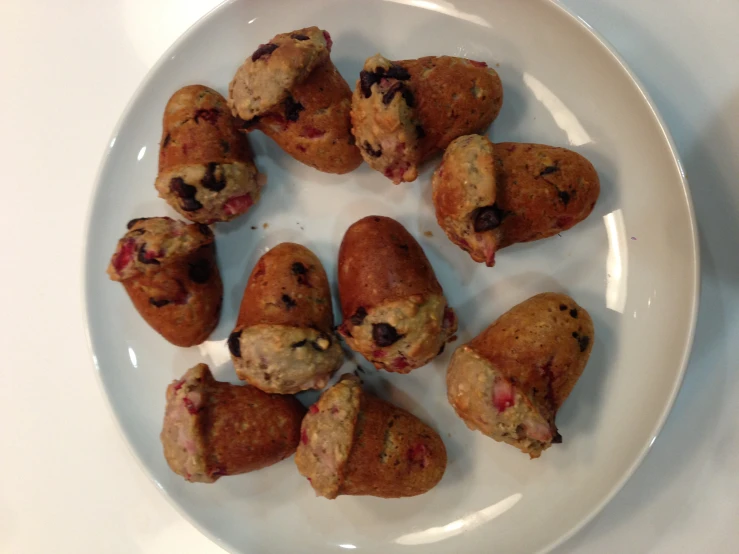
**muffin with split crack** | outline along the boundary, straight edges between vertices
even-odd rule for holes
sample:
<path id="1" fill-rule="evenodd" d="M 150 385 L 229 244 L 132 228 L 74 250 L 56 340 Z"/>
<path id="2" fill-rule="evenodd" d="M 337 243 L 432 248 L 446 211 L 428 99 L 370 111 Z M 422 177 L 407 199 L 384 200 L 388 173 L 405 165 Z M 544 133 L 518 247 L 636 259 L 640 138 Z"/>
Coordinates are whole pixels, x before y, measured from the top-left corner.
<path id="1" fill-rule="evenodd" d="M 543 239 L 567 230 L 583 220 L 592 212 L 600 192 L 599 177 L 591 163 L 581 155 L 568 149 L 537 144 L 511 143 L 492 144 L 486 136 L 468 135 L 456 139 L 450 144 L 432 178 L 433 198 L 437 221 L 452 242 L 469 253 L 473 260 L 494 266 L 496 251 L 516 243 Z"/>
<path id="2" fill-rule="evenodd" d="M 351 115 L 353 133 L 365 161 L 396 184 L 416 180 L 420 163 L 444 148 L 456 137 L 485 130 L 497 116 L 502 106 L 503 92 L 501 81 L 495 71 L 482 62 L 447 56 L 435 57 L 431 56 L 413 60 L 391 61 L 378 54 L 367 59 L 353 93 Z"/>
<path id="3" fill-rule="evenodd" d="M 300 162 L 324 172 L 342 174 L 353 170 L 363 161 L 350 131 L 351 90 L 330 59 L 332 41 L 329 33 L 314 26 L 274 36 L 268 43 L 261 45 L 239 68 L 229 87 L 229 101 L 233 114 L 245 120 L 244 131 L 260 130 L 270 137 L 287 153 Z"/>
<path id="4" fill-rule="evenodd" d="M 215 256 L 215 246 L 213 233 L 207 226 L 200 224 L 188 224 L 165 217 L 135 219 L 129 222 L 127 233 L 119 240 L 107 270 L 110 279 L 121 282 L 137 310 L 147 323 L 172 344 L 185 347 L 199 344 L 206 340 L 218 323 L 222 303 L 223 287 Z"/>
<path id="5" fill-rule="evenodd" d="M 165 416 L 160 437 L 167 463 L 174 472 L 191 482 L 212 483 L 221 477 L 254 471 L 272 465 L 293 454 L 299 441 L 301 421 L 305 413 L 303 406 L 292 396 L 267 394 L 251 386 L 241 386 L 215 380 L 206 364 L 201 363 L 188 370 L 182 378 L 175 381 L 167 387 Z"/>
<path id="6" fill-rule="evenodd" d="M 364 356 L 378 368 L 393 372 L 407 373 L 426 364 L 442 352 L 446 343 L 456 332 L 457 320 L 454 312 L 449 306 L 432 268 L 420 245 L 400 223 L 388 217 L 368 216 L 356 222 L 346 231 L 340 247 L 338 270 L 339 295 L 344 319 L 338 330 L 350 347 Z"/>
<path id="7" fill-rule="evenodd" d="M 163 131 L 159 155 L 159 171 L 155 184 L 160 197 L 184 217 L 192 221 L 205 224 L 228 221 L 246 212 L 259 198 L 262 182 L 253 162 L 247 139 L 239 130 L 239 123 L 231 114 L 225 98 L 216 91 L 201 85 L 185 86 L 173 94 L 166 106 L 163 121 Z"/>
<path id="8" fill-rule="evenodd" d="M 385 498 L 409 497 L 425 493 L 437 485 L 445 472 L 447 457 L 445 446 L 438 433 L 413 415 L 362 390 L 359 380 L 355 376 L 345 375 L 338 383 L 323 393 L 318 401 L 311 406 L 301 425 L 301 437 L 295 459 L 299 472 L 307 478 L 318 496 L 333 499 L 340 495 L 367 495 Z"/>
<path id="9" fill-rule="evenodd" d="M 447 372 L 448 401 L 470 429 L 479 431 L 497 441 L 508 443 L 535 458 L 554 443 L 561 443 L 562 439 L 555 424 L 556 414 L 573 389 L 587 363 L 593 346 L 594 328 L 588 312 L 567 295 L 556 293 L 544 293 L 533 297 L 512 308 L 471 341 L 457 348 L 450 361 Z"/>
<path id="10" fill-rule="evenodd" d="M 266 392 L 287 394 L 325 386 L 333 373 L 342 365 L 344 358 L 343 351 L 333 332 L 333 308 L 327 276 L 320 261 L 310 250 L 299 244 L 281 243 L 262 256 L 252 271 L 243 296 L 235 328 L 228 339 L 228 345 L 238 377 Z"/>

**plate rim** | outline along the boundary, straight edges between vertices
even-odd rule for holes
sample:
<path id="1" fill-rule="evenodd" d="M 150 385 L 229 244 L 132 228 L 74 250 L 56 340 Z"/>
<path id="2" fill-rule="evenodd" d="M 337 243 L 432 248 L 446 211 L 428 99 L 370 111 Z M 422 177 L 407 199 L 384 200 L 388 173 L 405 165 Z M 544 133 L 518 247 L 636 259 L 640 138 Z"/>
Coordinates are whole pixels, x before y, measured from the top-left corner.
<path id="1" fill-rule="evenodd" d="M 545 554 L 561 546 L 577 534 L 595 518 L 613 499 L 624 487 L 641 465 L 651 450 L 662 430 L 672 410 L 683 383 L 693 350 L 700 300 L 701 276 L 700 246 L 698 238 L 697 222 L 690 187 L 674 140 L 656 105 L 642 82 L 632 70 L 613 44 L 581 17 L 558 0 L 549 1 L 566 16 L 585 29 L 615 60 L 630 79 L 648 106 L 668 146 L 679 177 L 688 211 L 691 239 L 693 266 L 691 277 L 693 281 L 692 299 L 690 309 L 690 322 L 680 362 L 680 366 L 677 378 L 673 384 L 668 400 L 651 432 L 652 438 L 649 443 L 642 447 L 641 451 L 621 477 L 599 503 L 578 523 L 541 551 L 540 554 Z"/>
<path id="2" fill-rule="evenodd" d="M 660 434 L 671 412 L 682 385 L 693 351 L 700 301 L 701 279 L 701 260 L 697 221 L 690 188 L 678 150 L 669 129 L 646 88 L 612 43 L 573 10 L 558 0 L 538 0 L 552 6 L 578 26 L 584 29 L 617 63 L 630 80 L 648 107 L 668 148 L 679 179 L 688 213 L 688 221 L 691 233 L 692 269 L 690 276 L 693 282 L 689 324 L 677 375 L 666 403 L 651 432 L 652 440 L 645 444 L 619 480 L 614 483 L 608 493 L 576 524 L 556 539 L 539 550 L 539 554 L 546 554 L 563 545 L 590 523 L 613 499 L 624 487 L 644 461 Z M 112 152 L 111 144 L 117 137 L 123 124 L 143 90 L 159 69 L 176 49 L 217 12 L 241 0 L 223 0 L 196 20 L 171 43 L 149 69 L 135 88 L 108 137 L 104 153 L 95 172 L 93 191 L 89 199 L 83 229 L 84 246 L 81 257 L 81 285 L 82 319 L 88 352 L 91 359 L 98 387 L 105 399 L 106 409 L 127 449 L 138 466 L 177 513 L 207 538 L 231 554 L 241 554 L 234 546 L 214 534 L 196 520 L 167 492 L 135 450 L 111 402 L 108 388 L 103 380 L 94 347 L 90 330 L 91 306 L 89 295 L 88 261 L 91 247 L 88 238 L 92 229 L 93 211 L 101 190 L 101 179 Z"/>

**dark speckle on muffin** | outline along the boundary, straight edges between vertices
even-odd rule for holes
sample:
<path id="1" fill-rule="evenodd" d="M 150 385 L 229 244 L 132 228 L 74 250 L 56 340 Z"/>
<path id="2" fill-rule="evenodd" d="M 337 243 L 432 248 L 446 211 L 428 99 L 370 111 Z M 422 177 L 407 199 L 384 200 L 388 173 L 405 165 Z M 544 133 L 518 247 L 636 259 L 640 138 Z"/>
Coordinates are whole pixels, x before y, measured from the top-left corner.
<path id="1" fill-rule="evenodd" d="M 212 162 L 207 164 L 205 174 L 200 183 L 206 188 L 212 191 L 217 192 L 221 191 L 227 185 L 223 173 L 217 180 L 215 173 L 218 167 L 217 163 Z"/>
<path id="2" fill-rule="evenodd" d="M 251 56 L 252 61 L 254 62 L 265 56 L 270 54 L 279 47 L 278 45 L 270 43 L 266 43 L 268 44 L 263 44 L 259 46 Z"/>
<path id="3" fill-rule="evenodd" d="M 236 331 L 231 333 L 228 339 L 228 346 L 229 350 L 233 356 L 237 357 L 241 357 L 241 350 L 240 343 L 241 331 Z"/>
<path id="4" fill-rule="evenodd" d="M 383 152 L 382 153 L 382 149 L 379 145 L 377 149 L 373 148 L 371 144 L 367 141 L 364 141 L 363 148 L 369 155 L 376 158 L 381 156 Z"/>
<path id="5" fill-rule="evenodd" d="M 502 212 L 496 205 L 479 208 L 477 209 L 474 217 L 474 230 L 479 233 L 496 229 L 501 224 L 502 218 Z"/>
<path id="6" fill-rule="evenodd" d="M 205 259 L 201 259 L 189 265 L 188 276 L 194 283 L 203 284 L 209 280 L 211 273 L 211 269 L 209 261 Z"/>
<path id="7" fill-rule="evenodd" d="M 368 99 L 371 95 L 371 86 L 379 82 L 380 78 L 377 74 L 364 70 L 360 71 L 360 88 L 364 97 Z"/>
<path id="8" fill-rule="evenodd" d="M 305 109 L 303 105 L 296 101 L 292 96 L 288 96 L 284 101 L 285 113 L 285 118 L 289 121 L 294 122 L 298 121 L 299 117 L 299 113 Z"/>
<path id="9" fill-rule="evenodd" d="M 367 310 L 363 307 L 359 307 L 353 315 L 351 316 L 350 320 L 353 325 L 361 325 L 367 315 Z"/>
<path id="10" fill-rule="evenodd" d="M 297 304 L 293 298 L 286 294 L 283 294 L 281 298 L 282 302 L 284 303 L 285 307 L 288 311 L 296 307 L 298 305 Z"/>
<path id="11" fill-rule="evenodd" d="M 392 325 L 386 323 L 372 324 L 372 334 L 374 342 L 381 347 L 386 347 L 391 345 L 398 341 L 402 337 Z"/>

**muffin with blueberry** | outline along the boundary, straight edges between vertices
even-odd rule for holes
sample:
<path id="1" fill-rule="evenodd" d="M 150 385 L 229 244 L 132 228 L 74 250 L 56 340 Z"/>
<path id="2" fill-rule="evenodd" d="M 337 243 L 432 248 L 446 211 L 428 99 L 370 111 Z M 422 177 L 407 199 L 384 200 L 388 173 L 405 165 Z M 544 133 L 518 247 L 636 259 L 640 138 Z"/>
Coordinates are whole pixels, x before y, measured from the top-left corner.
<path id="1" fill-rule="evenodd" d="M 110 279 L 121 282 L 137 310 L 147 323 L 167 340 L 178 346 L 192 346 L 204 342 L 216 326 L 220 316 L 223 293 L 223 286 L 216 262 L 214 237 L 212 232 L 207 226 L 200 224 L 187 224 L 164 217 L 134 219 L 128 223 L 128 230 L 118 243 L 107 270 Z"/>
<path id="2" fill-rule="evenodd" d="M 414 60 L 391 61 L 378 54 L 366 60 L 352 97 L 352 131 L 365 161 L 396 184 L 416 180 L 420 163 L 436 153 L 445 149 L 454 138 L 471 133 L 484 132 L 497 116 L 502 106 L 503 91 L 501 82 L 496 72 L 484 63 L 450 56 L 426 57 Z"/>
<path id="3" fill-rule="evenodd" d="M 350 347 L 360 353 L 378 368 L 393 372 L 407 373 L 426 364 L 442 352 L 445 344 L 455 333 L 457 326 L 456 314 L 449 306 L 432 268 L 420 245 L 400 223 L 388 217 L 369 216 L 353 224 L 345 233 L 339 251 L 339 292 L 344 320 L 338 330 Z"/>
<path id="4" fill-rule="evenodd" d="M 206 224 L 231 220 L 247 212 L 259 199 L 262 182 L 253 162 L 247 139 L 239 130 L 239 123 L 231 114 L 224 97 L 214 90 L 200 85 L 185 86 L 173 94 L 165 108 L 162 137 L 159 155 L 159 170 L 155 185 L 160 197 L 185 218 L 195 222 Z"/>
<path id="5" fill-rule="evenodd" d="M 451 241 L 467 252 L 474 261 L 494 266 L 496 251 L 513 244 L 538 240 L 555 235 L 569 229 L 589 216 L 599 196 L 600 186 L 598 174 L 590 162 L 580 154 L 564 148 L 536 144 L 518 143 L 492 144 L 487 137 L 479 135 L 467 135 L 454 140 L 447 148 L 441 163 L 432 177 L 433 199 L 437 221 Z"/>
<path id="6" fill-rule="evenodd" d="M 267 43 L 260 45 L 238 70 L 229 87 L 229 104 L 234 115 L 244 120 L 244 132 L 260 130 L 271 138 L 287 153 L 299 161 L 320 171 L 339 174 L 351 171 L 361 163 L 362 159 L 350 130 L 351 90 L 330 59 L 332 43 L 329 33 L 316 27 L 310 27 L 275 36 Z"/>
<path id="7" fill-rule="evenodd" d="M 306 247 L 293 243 L 281 243 L 262 256 L 252 271 L 243 296 L 236 325 L 228 340 L 228 345 L 237 375 L 242 379 L 266 392 L 287 394 L 309 389 L 319 389 L 324 387 L 334 372 L 342 365 L 344 358 L 343 351 L 334 333 L 332 300 L 327 277 L 320 260 Z"/>

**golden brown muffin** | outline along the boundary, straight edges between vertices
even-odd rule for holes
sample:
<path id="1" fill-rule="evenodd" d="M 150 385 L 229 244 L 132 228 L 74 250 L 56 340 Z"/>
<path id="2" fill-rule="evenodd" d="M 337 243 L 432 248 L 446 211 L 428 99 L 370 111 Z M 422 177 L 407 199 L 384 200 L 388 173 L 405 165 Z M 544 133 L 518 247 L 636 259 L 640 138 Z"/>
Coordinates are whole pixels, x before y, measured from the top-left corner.
<path id="1" fill-rule="evenodd" d="M 212 483 L 222 476 L 251 472 L 276 463 L 294 453 L 300 437 L 300 424 L 306 410 L 293 396 L 271 395 L 250 386 L 240 386 L 214 380 L 207 364 L 199 364 L 187 371 L 183 377 L 168 386 L 166 394 L 167 401 L 163 427 L 160 437 L 168 464 L 174 472 L 192 482 Z"/>
<path id="2" fill-rule="evenodd" d="M 271 111 L 260 117 L 250 129 L 258 129 L 270 137 L 286 152 L 299 161 L 323 172 L 342 174 L 352 171 L 361 164 L 362 158 L 350 130 L 351 90 L 329 58 L 314 70 L 302 83 L 295 85 L 288 97 Z"/>
<path id="3" fill-rule="evenodd" d="M 396 62 L 409 72 L 414 94 L 416 98 L 416 110 L 424 131 L 420 144 L 424 159 L 445 149 L 452 140 L 462 135 L 484 132 L 496 118 L 501 110 L 503 99 L 503 89 L 501 81 L 496 71 L 483 62 L 448 56 L 435 57 L 430 56 L 414 60 L 408 60 Z"/>
<path id="4" fill-rule="evenodd" d="M 340 247 L 338 271 L 339 292 L 344 320 L 339 329 L 347 344 L 366 358 L 378 368 L 393 372 L 406 373 L 427 363 L 442 352 L 446 341 L 456 332 L 457 322 L 454 311 L 449 307 L 433 270 L 421 247 L 400 223 L 388 217 L 368 216 L 356 222 L 346 231 Z"/>
<path id="5" fill-rule="evenodd" d="M 242 379 L 266 392 L 288 394 L 314 388 L 323 388 L 331 376 L 343 363 L 344 355 L 333 329 L 333 313 L 331 295 L 325 270 L 316 256 L 301 244 L 282 243 L 270 250 L 259 259 L 251 274 L 243 296 L 236 325 L 228 340 L 228 344 L 237 374 Z"/>
<path id="6" fill-rule="evenodd" d="M 511 309 L 470 342 L 457 348 L 451 359 L 447 373 L 448 400 L 471 430 L 478 430 L 495 440 L 508 443 L 536 458 L 553 443 L 563 441 L 555 425 L 556 413 L 569 395 L 584 369 L 593 346 L 594 332 L 592 321 L 588 313 L 566 294 L 544 293 L 533 297 Z"/>
<path id="7" fill-rule="evenodd" d="M 276 36 L 270 43 L 261 46 L 249 60 L 239 69 L 231 85 L 231 103 L 234 114 L 246 120 L 245 131 L 260 130 L 269 136 L 287 153 L 302 163 L 324 172 L 342 174 L 353 170 L 363 161 L 350 130 L 351 90 L 330 59 L 331 39 L 327 32 L 315 27 L 311 27 Z"/>
<path id="8" fill-rule="evenodd" d="M 502 143 L 494 145 L 484 136 L 468 135 L 457 139 L 450 144 L 432 179 L 434 204 L 438 223 L 453 242 L 469 253 L 474 260 L 493 267 L 497 250 L 513 244 L 546 238 L 566 230 L 583 220 L 592 212 L 600 192 L 599 178 L 591 163 L 581 155 L 568 149 L 536 144 L 514 143 Z"/>
<path id="9" fill-rule="evenodd" d="M 392 62 L 377 54 L 366 61 L 352 97 L 352 130 L 365 162 L 397 184 L 416 180 L 420 162 L 445 148 L 456 137 L 472 133 L 483 132 L 497 116 L 502 106 L 503 91 L 501 82 L 496 72 L 484 63 L 455 57 L 430 57 Z"/>
<path id="10" fill-rule="evenodd" d="M 277 35 L 268 42 L 260 45 L 239 68 L 229 86 L 229 105 L 234 115 L 247 122 L 269 111 L 277 104 L 287 98 L 294 86 L 304 81 L 313 70 L 329 58 L 332 42 L 328 33 L 315 26 Z"/>
<path id="11" fill-rule="evenodd" d="M 309 410 L 301 425 L 301 439 L 295 459 L 299 472 L 309 480 L 317 495 L 332 499 L 340 495 L 366 495 L 388 498 L 408 497 L 425 493 L 440 481 L 446 468 L 447 458 L 445 446 L 437 432 L 408 412 L 381 400 L 363 391 L 356 377 L 347 375 L 333 387 L 327 390 Z"/>
<path id="12" fill-rule="evenodd" d="M 568 229 L 584 219 L 592 212 L 600 192 L 600 184 L 598 175 L 592 164 L 580 154 L 564 148 L 536 144 L 516 143 L 497 143 L 495 147 L 495 166 L 497 189 L 497 203 L 503 213 L 502 222 L 496 230 L 498 249 L 520 242 L 526 242 L 548 237 Z"/>
<path id="13" fill-rule="evenodd" d="M 120 239 L 107 271 L 112 280 L 121 282 L 137 310 L 150 326 L 172 344 L 185 347 L 199 344 L 206 340 L 218 323 L 222 303 L 223 287 L 215 256 L 215 245 L 212 231 L 206 225 L 196 224 L 189 225 L 164 217 L 134 219 L 128 223 L 128 232 Z"/>
<path id="14" fill-rule="evenodd" d="M 208 224 L 218 221 L 228 221 L 244 213 L 258 200 L 261 186 L 246 138 L 238 129 L 239 124 L 229 111 L 225 98 L 216 91 L 201 85 L 185 86 L 173 94 L 165 109 L 159 157 L 159 172 L 155 184 L 160 197 L 164 199 L 184 217 L 198 223 Z"/>

